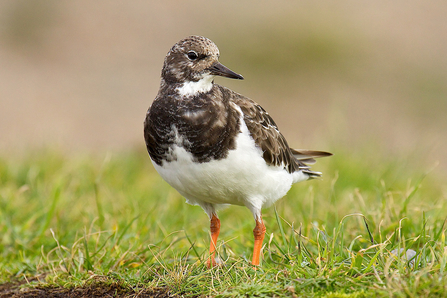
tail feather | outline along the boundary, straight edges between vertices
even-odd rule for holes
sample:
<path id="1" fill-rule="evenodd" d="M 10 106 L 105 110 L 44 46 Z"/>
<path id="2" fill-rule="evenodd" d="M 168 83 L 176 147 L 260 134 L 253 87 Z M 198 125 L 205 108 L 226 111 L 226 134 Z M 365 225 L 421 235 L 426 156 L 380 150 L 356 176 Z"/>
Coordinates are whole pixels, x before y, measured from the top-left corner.
<path id="1" fill-rule="evenodd" d="M 312 165 L 316 163 L 316 160 L 313 158 L 308 158 L 302 159 L 296 158 L 303 163 L 305 163 L 307 165 Z"/>
<path id="2" fill-rule="evenodd" d="M 320 172 L 313 171 L 304 169 L 304 170 L 301 171 L 309 176 L 309 179 L 313 179 L 320 178 L 322 177 L 322 173 Z"/>
<path id="3" fill-rule="evenodd" d="M 332 153 L 327 152 L 323 151 L 319 151 L 302 149 L 294 149 L 290 148 L 292 153 L 296 159 L 297 158 L 298 160 L 309 159 L 325 157 L 333 155 Z"/>
<path id="4" fill-rule="evenodd" d="M 299 168 L 302 168 L 302 172 L 308 175 L 310 180 L 311 179 L 321 178 L 322 174 L 321 172 L 312 171 L 308 165 L 311 165 L 316 163 L 315 157 L 316 158 L 325 157 L 334 155 L 331 153 L 322 151 L 318 151 L 301 149 L 291 149 L 293 156 L 303 165 Z"/>

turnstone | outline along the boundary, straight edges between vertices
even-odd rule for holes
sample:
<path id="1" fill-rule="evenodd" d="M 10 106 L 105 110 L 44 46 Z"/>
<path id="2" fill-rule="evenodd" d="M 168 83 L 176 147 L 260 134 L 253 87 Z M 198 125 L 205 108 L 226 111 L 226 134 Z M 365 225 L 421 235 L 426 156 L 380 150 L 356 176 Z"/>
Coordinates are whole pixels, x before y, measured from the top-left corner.
<path id="1" fill-rule="evenodd" d="M 256 102 L 233 91 L 214 83 L 215 75 L 242 80 L 242 76 L 232 71 L 218 62 L 219 50 L 211 40 L 200 36 L 191 36 L 176 43 L 170 50 L 165 58 L 161 74 L 161 83 L 157 96 L 148 110 L 144 124 L 144 135 L 148 152 L 155 168 L 162 177 L 184 197 L 188 203 L 201 206 L 210 218 L 211 241 L 209 266 L 215 265 L 215 252 L 217 239 L 220 231 L 220 221 L 217 216 L 216 210 L 228 204 L 246 206 L 252 213 L 256 223 L 254 230 L 254 246 L 252 264 L 259 265 L 260 253 L 266 229 L 261 216 L 261 209 L 270 205 L 285 195 L 294 183 L 318 177 L 322 173 L 311 171 L 308 165 L 315 163 L 314 158 L 333 155 L 327 152 L 304 150 L 297 150 L 290 148 L 271 116 Z"/>

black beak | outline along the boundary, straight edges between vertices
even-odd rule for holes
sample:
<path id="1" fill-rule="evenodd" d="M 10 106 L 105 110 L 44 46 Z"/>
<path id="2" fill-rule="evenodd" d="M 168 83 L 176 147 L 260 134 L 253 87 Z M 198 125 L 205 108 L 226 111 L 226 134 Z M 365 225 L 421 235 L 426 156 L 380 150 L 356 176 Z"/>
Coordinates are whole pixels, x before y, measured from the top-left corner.
<path id="1" fill-rule="evenodd" d="M 217 62 L 207 69 L 212 73 L 212 75 L 220 76 L 229 78 L 242 80 L 244 79 L 243 76 L 234 72 L 220 63 L 218 62 Z"/>

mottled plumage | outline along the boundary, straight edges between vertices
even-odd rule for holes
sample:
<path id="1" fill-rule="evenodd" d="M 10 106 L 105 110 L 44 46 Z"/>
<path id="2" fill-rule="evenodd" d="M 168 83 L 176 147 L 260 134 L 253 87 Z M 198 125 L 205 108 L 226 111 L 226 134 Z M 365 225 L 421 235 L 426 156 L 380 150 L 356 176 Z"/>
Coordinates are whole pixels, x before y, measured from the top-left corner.
<path id="1" fill-rule="evenodd" d="M 257 266 L 265 230 L 261 217 L 261 208 L 270 205 L 287 193 L 293 183 L 321 176 L 319 172 L 311 171 L 308 165 L 315 163 L 314 158 L 332 155 L 326 152 L 291 149 L 272 118 L 263 108 L 252 100 L 213 82 L 214 76 L 221 76 L 237 79 L 244 79 L 218 62 L 219 51 L 216 45 L 206 37 L 192 36 L 180 41 L 171 48 L 164 61 L 160 89 L 146 116 L 144 131 L 147 149 L 155 168 L 166 181 L 183 195 L 189 203 L 200 205 L 210 217 L 211 223 L 212 240 L 210 249 L 212 265 L 214 261 L 214 251 L 220 224 L 216 214 L 216 208 L 225 204 L 243 205 L 250 209 L 256 221 L 253 264 Z"/>

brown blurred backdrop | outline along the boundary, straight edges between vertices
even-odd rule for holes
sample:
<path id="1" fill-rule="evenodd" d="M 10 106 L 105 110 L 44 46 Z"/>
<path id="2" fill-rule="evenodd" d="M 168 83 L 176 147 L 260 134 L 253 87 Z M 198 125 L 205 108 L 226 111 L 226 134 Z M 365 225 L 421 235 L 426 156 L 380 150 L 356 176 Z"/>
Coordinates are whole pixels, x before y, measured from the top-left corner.
<path id="1" fill-rule="evenodd" d="M 266 108 L 275 119 L 293 147 L 333 150 L 343 147 L 355 151 L 371 145 L 393 154 L 418 152 L 420 159 L 429 163 L 439 160 L 445 169 L 447 161 L 447 3 L 443 0 L 425 1 L 267 1 L 253 0 L 235 1 L 122 1 L 4 0 L 0 3 L 0 151 L 10 152 L 45 146 L 52 146 L 71 151 L 124 150 L 144 147 L 142 124 L 147 109 L 157 92 L 160 72 L 165 54 L 176 41 L 190 35 L 203 35 L 213 40 L 220 48 L 222 63 L 245 77 L 244 82 L 218 78 L 217 82 L 254 99 Z"/>

